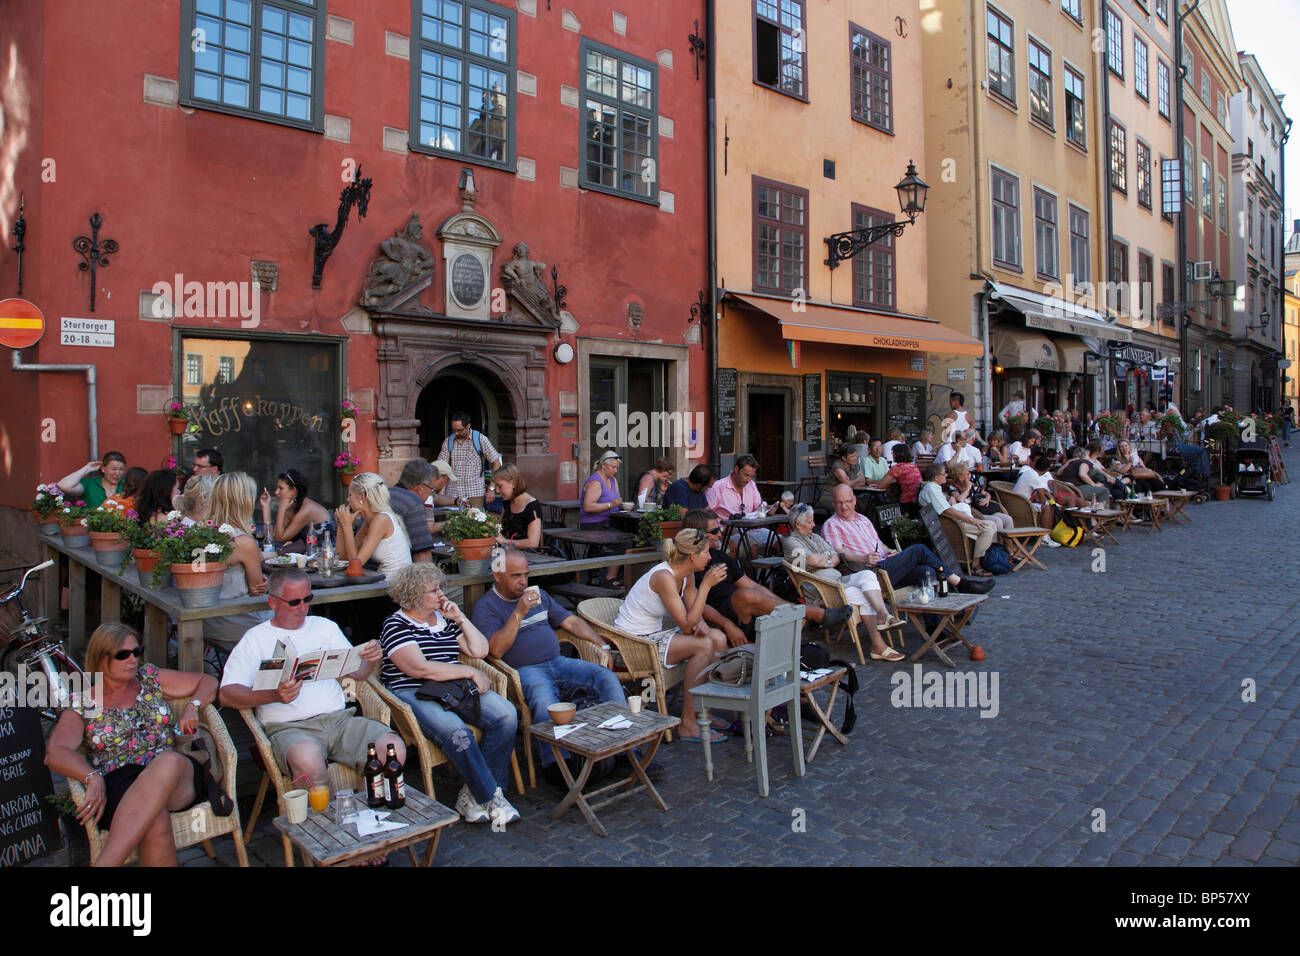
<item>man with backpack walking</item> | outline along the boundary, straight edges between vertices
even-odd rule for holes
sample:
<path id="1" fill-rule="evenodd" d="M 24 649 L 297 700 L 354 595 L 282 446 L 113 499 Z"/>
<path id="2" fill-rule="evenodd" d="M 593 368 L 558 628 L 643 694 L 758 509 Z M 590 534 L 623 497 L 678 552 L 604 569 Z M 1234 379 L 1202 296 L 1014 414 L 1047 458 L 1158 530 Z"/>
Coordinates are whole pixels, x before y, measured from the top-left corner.
<path id="1" fill-rule="evenodd" d="M 472 420 L 468 413 L 459 410 L 453 414 L 450 422 L 452 434 L 444 440 L 436 460 L 446 462 L 454 473 L 446 493 L 456 498 L 467 498 L 470 506 L 481 507 L 492 498 L 492 491 L 485 481 L 484 471 L 494 471 L 502 465 L 502 459 L 487 437 L 472 428 Z"/>

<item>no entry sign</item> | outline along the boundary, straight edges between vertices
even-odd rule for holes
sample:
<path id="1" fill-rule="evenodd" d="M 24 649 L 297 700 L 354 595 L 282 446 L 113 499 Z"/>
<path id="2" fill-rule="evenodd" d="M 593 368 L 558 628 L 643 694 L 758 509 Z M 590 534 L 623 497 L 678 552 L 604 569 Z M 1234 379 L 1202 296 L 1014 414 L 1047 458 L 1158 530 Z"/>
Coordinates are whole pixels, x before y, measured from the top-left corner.
<path id="1" fill-rule="evenodd" d="M 19 298 L 10 298 L 0 301 L 0 344 L 15 349 L 26 348 L 36 343 L 42 337 L 45 327 L 45 321 L 40 309 L 27 300 Z"/>

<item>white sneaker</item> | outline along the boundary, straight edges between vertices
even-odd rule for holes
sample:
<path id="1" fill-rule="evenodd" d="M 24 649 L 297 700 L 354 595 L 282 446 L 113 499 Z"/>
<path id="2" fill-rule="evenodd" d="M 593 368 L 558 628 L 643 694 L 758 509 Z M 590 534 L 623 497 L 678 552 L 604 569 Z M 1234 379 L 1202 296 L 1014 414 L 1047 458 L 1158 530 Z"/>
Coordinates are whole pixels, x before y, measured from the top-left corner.
<path id="1" fill-rule="evenodd" d="M 505 825 L 517 821 L 520 817 L 518 810 L 505 798 L 501 789 L 497 788 L 493 796 L 486 806 L 489 808 L 493 824 Z"/>
<path id="2" fill-rule="evenodd" d="M 1061 544 L 1052 539 L 1048 536 L 1044 536 L 1042 539 L 1042 544 L 1049 548 L 1057 548 L 1061 547 Z"/>
<path id="3" fill-rule="evenodd" d="M 455 805 L 455 809 L 467 823 L 488 822 L 490 815 L 488 806 L 476 801 L 467 784 L 463 785 L 460 791 Z"/>

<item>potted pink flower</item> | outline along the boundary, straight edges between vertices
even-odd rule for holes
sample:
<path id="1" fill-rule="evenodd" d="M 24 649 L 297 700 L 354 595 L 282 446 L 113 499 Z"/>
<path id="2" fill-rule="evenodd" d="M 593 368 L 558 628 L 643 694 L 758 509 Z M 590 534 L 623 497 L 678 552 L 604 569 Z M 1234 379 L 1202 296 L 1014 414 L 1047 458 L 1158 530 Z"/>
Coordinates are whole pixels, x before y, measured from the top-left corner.
<path id="1" fill-rule="evenodd" d="M 164 414 L 168 421 L 173 435 L 180 435 L 184 433 L 187 427 L 189 418 L 188 413 L 183 403 L 173 400 L 165 407 Z"/>
<path id="2" fill-rule="evenodd" d="M 350 485 L 354 474 L 361 463 L 361 459 L 346 451 L 337 456 L 334 462 L 334 466 L 338 472 L 340 480 L 345 487 Z"/>

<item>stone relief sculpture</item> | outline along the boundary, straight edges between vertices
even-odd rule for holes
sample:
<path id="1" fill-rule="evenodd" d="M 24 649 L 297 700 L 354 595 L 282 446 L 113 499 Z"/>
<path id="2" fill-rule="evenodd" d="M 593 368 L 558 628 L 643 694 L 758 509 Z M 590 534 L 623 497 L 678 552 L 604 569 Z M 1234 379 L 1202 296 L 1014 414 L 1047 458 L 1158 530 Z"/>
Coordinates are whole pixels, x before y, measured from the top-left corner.
<path id="1" fill-rule="evenodd" d="M 501 271 L 503 284 L 507 294 L 511 295 L 540 321 L 555 325 L 559 320 L 552 291 L 546 281 L 546 264 L 530 259 L 528 244 L 522 241 L 513 247 L 511 260 L 503 265 Z"/>
<path id="2" fill-rule="evenodd" d="M 382 256 L 371 261 L 360 303 L 364 307 L 374 307 L 434 272 L 435 261 L 431 253 L 418 243 L 423 233 L 418 214 L 413 213 L 411 219 L 403 230 L 380 243 Z"/>

